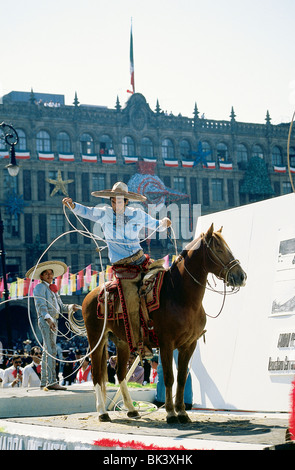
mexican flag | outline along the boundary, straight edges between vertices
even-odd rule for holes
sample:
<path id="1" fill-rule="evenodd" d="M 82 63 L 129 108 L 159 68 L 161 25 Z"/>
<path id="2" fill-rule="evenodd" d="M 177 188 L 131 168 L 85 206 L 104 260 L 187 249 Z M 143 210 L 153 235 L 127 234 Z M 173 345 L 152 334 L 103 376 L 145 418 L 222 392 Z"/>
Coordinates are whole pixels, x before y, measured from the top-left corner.
<path id="1" fill-rule="evenodd" d="M 132 25 L 131 23 L 130 41 L 130 73 L 131 77 L 132 93 L 135 93 L 135 89 L 134 72 L 134 66 L 133 49 L 133 38 L 132 29 Z"/>

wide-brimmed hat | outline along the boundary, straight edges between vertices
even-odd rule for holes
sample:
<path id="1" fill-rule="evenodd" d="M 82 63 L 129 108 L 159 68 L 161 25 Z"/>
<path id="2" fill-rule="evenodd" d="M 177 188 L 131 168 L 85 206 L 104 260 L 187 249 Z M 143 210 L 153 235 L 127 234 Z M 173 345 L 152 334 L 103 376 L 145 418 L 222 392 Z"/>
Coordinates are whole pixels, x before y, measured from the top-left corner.
<path id="1" fill-rule="evenodd" d="M 42 262 L 28 270 L 26 274 L 26 278 L 28 278 L 36 280 L 40 279 L 40 274 L 44 271 L 49 269 L 53 271 L 54 278 L 63 275 L 67 270 L 67 266 L 64 262 L 53 260 L 49 260 L 51 261 Z"/>
<path id="2" fill-rule="evenodd" d="M 111 190 L 105 190 L 95 191 L 90 194 L 95 197 L 110 198 L 118 196 L 122 196 L 127 199 L 136 201 L 140 201 L 142 202 L 146 200 L 146 197 L 140 194 L 128 191 L 128 187 L 125 183 L 121 182 L 116 182 L 113 186 Z"/>

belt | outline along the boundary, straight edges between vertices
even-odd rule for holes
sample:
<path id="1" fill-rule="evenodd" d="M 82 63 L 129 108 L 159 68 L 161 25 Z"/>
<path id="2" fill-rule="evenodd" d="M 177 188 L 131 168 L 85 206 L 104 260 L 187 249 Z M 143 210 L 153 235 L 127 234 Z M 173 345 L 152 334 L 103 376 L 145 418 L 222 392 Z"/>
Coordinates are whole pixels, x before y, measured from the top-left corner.
<path id="1" fill-rule="evenodd" d="M 139 250 L 138 252 L 131 256 L 121 259 L 115 263 L 112 264 L 114 265 L 121 264 L 119 265 L 126 264 L 131 264 L 135 262 L 140 259 L 140 258 L 144 256 L 144 254 L 143 250 Z"/>

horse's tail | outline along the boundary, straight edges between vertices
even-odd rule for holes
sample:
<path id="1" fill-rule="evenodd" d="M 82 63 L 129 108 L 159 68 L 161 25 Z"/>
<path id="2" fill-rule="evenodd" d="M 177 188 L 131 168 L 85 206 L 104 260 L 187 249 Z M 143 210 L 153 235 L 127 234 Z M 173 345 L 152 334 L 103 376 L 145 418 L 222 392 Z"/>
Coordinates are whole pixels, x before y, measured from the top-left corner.
<path id="1" fill-rule="evenodd" d="M 107 365 L 107 340 L 106 340 L 103 347 L 101 365 L 101 380 L 102 378 L 101 385 L 102 391 L 105 401 L 106 399 L 106 384 L 108 380 Z"/>

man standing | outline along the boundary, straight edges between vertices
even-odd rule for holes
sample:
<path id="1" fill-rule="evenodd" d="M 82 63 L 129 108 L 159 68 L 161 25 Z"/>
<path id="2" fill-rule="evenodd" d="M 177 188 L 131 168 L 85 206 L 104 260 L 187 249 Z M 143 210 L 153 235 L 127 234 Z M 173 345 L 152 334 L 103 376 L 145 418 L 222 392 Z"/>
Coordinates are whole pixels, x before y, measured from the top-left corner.
<path id="1" fill-rule="evenodd" d="M 31 348 L 30 354 L 32 361 L 31 363 L 24 367 L 23 371 L 23 375 L 22 386 L 25 387 L 40 387 L 41 379 L 41 361 L 42 353 L 38 345 Z"/>
<path id="2" fill-rule="evenodd" d="M 106 205 L 102 207 L 86 207 L 80 204 L 73 202 L 71 198 L 67 197 L 62 200 L 63 204 L 71 208 L 75 214 L 93 221 L 99 223 L 103 231 L 108 248 L 108 254 L 116 276 L 116 269 L 127 268 L 131 274 L 122 277 L 118 280 L 124 295 L 124 300 L 130 321 L 130 333 L 131 352 L 135 352 L 137 348 L 142 355 L 144 355 L 142 342 L 140 336 L 140 329 L 139 308 L 140 302 L 138 290 L 143 271 L 148 271 L 148 260 L 140 245 L 140 241 L 139 234 L 142 228 L 163 231 L 172 224 L 169 218 L 164 218 L 160 221 L 152 217 L 141 209 L 127 206 L 130 201 L 144 202 L 147 199 L 143 195 L 128 191 L 128 186 L 122 182 L 117 182 L 111 190 L 96 191 L 91 193 L 93 196 L 110 199 L 111 205 Z"/>
<path id="3" fill-rule="evenodd" d="M 57 287 L 53 282 L 54 278 L 62 275 L 66 272 L 67 268 L 65 263 L 58 261 L 43 262 L 33 267 L 26 273 L 26 277 L 35 280 L 40 279 L 41 281 L 34 289 L 33 293 L 38 319 L 38 323 L 43 339 L 43 350 L 41 368 L 41 381 L 40 385 L 41 389 L 45 388 L 51 390 L 66 390 L 66 388 L 59 385 L 56 372 L 56 363 L 57 351 L 56 347 L 57 331 L 59 313 L 64 313 L 68 312 L 69 305 L 64 305 L 58 293 Z M 79 307 L 74 305 L 72 310 L 76 311 Z"/>

